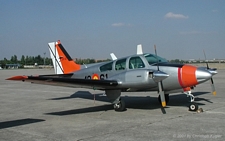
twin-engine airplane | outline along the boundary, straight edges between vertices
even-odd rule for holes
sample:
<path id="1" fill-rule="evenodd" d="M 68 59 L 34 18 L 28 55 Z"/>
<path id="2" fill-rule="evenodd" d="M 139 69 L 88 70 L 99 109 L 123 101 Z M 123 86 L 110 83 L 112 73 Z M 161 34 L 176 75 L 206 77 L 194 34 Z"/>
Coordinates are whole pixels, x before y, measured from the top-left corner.
<path id="1" fill-rule="evenodd" d="M 54 68 L 56 74 L 50 75 L 28 76 L 16 76 L 6 79 L 9 80 L 17 80 L 41 84 L 71 87 L 76 88 L 76 87 L 96 89 L 105 91 L 105 94 L 114 106 L 115 111 L 125 111 L 125 103 L 123 99 L 121 99 L 121 92 L 153 91 L 158 91 L 159 95 L 159 100 L 161 103 L 162 107 L 165 107 L 169 100 L 169 93 L 182 92 L 191 97 L 191 103 L 189 107 L 190 111 L 195 111 L 198 109 L 198 105 L 194 101 L 195 96 L 191 93 L 191 89 L 197 85 L 207 81 L 211 79 L 212 94 L 216 95 L 216 93 L 212 77 L 213 75 L 217 74 L 216 69 L 210 69 L 207 63 L 207 67 L 197 67 L 185 64 L 172 64 L 157 55 L 156 48 L 155 46 L 155 54 L 143 53 L 141 45 L 138 45 L 137 50 L 137 54 L 118 59 L 114 54 L 111 54 L 112 58 L 112 61 L 87 65 L 80 65 L 75 63 L 60 42 L 60 41 L 48 43 L 51 56 Z"/>

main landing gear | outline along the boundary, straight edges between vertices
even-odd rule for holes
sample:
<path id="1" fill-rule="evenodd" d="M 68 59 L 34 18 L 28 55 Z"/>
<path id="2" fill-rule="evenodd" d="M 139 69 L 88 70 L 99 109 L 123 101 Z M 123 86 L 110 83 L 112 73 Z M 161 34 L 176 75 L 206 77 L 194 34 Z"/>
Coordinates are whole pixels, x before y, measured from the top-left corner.
<path id="1" fill-rule="evenodd" d="M 114 104 L 114 108 L 116 112 L 117 111 L 120 112 L 125 111 L 125 104 L 124 99 L 123 101 L 120 97 L 119 103 Z"/>
<path id="2" fill-rule="evenodd" d="M 191 91 L 188 91 L 183 93 L 187 95 L 188 98 L 190 95 L 191 103 L 189 106 L 189 111 L 197 111 L 198 109 L 198 104 L 193 102 L 195 101 L 195 97 L 192 93 L 191 95 Z"/>

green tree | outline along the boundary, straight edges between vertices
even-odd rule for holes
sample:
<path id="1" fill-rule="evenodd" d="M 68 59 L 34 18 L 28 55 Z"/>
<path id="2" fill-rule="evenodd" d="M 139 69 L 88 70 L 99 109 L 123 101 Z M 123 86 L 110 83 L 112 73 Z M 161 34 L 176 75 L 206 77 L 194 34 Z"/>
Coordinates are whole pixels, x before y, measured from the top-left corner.
<path id="1" fill-rule="evenodd" d="M 12 62 L 9 60 L 6 59 L 8 58 L 4 58 L 4 60 L 1 60 L 0 63 L 2 68 L 6 68 L 6 64 L 10 64 Z"/>
<path id="2" fill-rule="evenodd" d="M 48 65 L 52 65 L 52 61 L 51 58 L 46 57 L 45 60 L 45 64 Z"/>
<path id="3" fill-rule="evenodd" d="M 32 63 L 38 63 L 38 65 L 42 65 L 43 63 L 43 58 L 39 55 L 34 57 L 34 62 Z"/>
<path id="4" fill-rule="evenodd" d="M 28 58 L 30 57 L 26 56 L 25 59 L 25 64 L 26 66 L 28 62 Z"/>
<path id="5" fill-rule="evenodd" d="M 22 54 L 21 59 L 20 61 L 21 65 L 25 65 L 25 56 L 23 55 Z"/>
<path id="6" fill-rule="evenodd" d="M 16 59 L 14 54 L 12 57 L 11 55 L 10 63 L 15 63 Z"/>

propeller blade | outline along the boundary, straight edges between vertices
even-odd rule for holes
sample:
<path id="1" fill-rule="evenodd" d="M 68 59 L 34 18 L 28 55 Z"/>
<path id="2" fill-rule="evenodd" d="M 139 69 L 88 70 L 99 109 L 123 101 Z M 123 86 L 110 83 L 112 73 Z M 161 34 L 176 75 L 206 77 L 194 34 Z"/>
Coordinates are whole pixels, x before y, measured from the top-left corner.
<path id="1" fill-rule="evenodd" d="M 204 49 L 203 51 L 204 55 L 206 64 L 207 65 L 207 69 L 209 69 L 208 61 L 206 61 L 206 55 Z"/>
<path id="2" fill-rule="evenodd" d="M 158 82 L 159 93 L 161 101 L 161 103 L 162 107 L 166 107 L 165 94 L 163 90 L 162 80 Z M 157 54 L 156 45 L 154 45 L 155 54 L 157 58 L 157 66 L 158 72 L 160 72 L 159 67 L 159 62 Z M 166 74 L 166 77 L 169 77 L 167 75 L 169 74 Z"/>
<path id="3" fill-rule="evenodd" d="M 157 56 L 156 44 L 155 46 L 154 44 L 155 55 Z"/>
<path id="4" fill-rule="evenodd" d="M 216 96 L 216 92 L 213 80 L 211 77 L 211 83 L 212 93 L 215 97 Z"/>
<path id="5" fill-rule="evenodd" d="M 204 55 L 206 64 L 207 65 L 207 69 L 212 75 L 217 74 L 213 71 L 212 70 L 214 69 L 210 69 L 208 63 L 208 61 L 206 61 L 206 55 L 204 49 L 203 51 Z M 211 77 L 211 85 L 212 93 L 215 97 L 216 96 L 216 92 L 213 80 Z"/>
<path id="6" fill-rule="evenodd" d="M 165 94 L 163 90 L 162 89 L 162 83 L 160 82 L 158 82 L 159 91 L 160 99 L 161 99 L 161 103 L 162 107 L 166 107 Z"/>
<path id="7" fill-rule="evenodd" d="M 159 61 L 157 55 L 156 45 L 154 45 L 155 54 L 157 58 L 157 68 L 159 72 L 159 64 L 158 66 Z"/>

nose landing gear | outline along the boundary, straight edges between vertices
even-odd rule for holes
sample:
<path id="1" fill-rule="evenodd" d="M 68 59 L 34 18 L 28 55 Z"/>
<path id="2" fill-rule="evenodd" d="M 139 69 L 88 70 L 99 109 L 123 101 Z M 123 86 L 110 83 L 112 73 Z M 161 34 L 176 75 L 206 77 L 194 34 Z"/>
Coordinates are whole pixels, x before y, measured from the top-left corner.
<path id="1" fill-rule="evenodd" d="M 195 101 L 195 97 L 192 93 L 191 95 L 191 91 L 187 91 L 183 93 L 187 95 L 187 97 L 191 96 L 190 97 L 191 104 L 187 107 L 189 107 L 189 111 L 197 111 L 198 109 L 198 104 L 193 102 Z"/>

